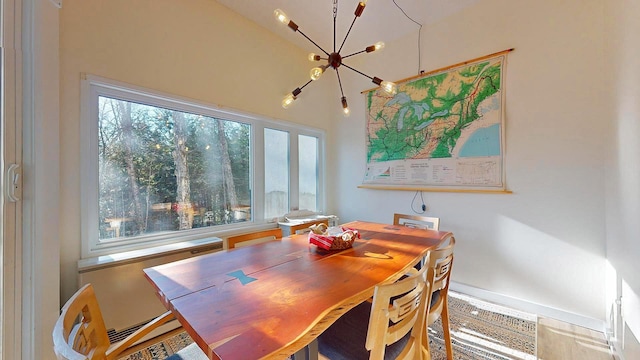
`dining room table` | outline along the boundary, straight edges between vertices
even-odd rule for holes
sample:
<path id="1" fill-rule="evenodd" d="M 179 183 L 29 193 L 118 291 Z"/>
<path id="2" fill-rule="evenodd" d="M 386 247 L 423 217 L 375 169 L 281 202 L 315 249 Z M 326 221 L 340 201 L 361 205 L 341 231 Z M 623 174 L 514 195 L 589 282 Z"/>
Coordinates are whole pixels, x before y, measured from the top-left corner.
<path id="1" fill-rule="evenodd" d="M 341 225 L 344 229 L 356 229 L 359 236 L 350 248 L 339 250 L 324 250 L 310 243 L 307 234 L 293 235 L 264 243 L 211 253 L 144 269 L 144 274 L 153 286 L 164 306 L 172 312 L 187 332 L 210 359 L 284 359 L 294 354 L 299 354 L 339 317 L 350 309 L 372 297 L 376 285 L 395 281 L 403 276 L 431 250 L 437 248 L 449 233 L 445 231 L 426 230 L 394 225 L 361 221 L 354 221 Z"/>

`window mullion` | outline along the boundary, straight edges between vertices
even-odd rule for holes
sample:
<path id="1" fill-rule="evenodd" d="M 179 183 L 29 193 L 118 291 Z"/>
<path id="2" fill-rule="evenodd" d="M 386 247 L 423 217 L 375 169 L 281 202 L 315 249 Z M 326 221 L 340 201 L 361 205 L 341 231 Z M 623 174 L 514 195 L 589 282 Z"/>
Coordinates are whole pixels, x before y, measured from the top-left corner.
<path id="1" fill-rule="evenodd" d="M 265 181 L 264 176 L 265 170 L 264 163 L 265 165 L 264 139 L 265 135 L 264 126 L 258 123 L 252 126 L 252 132 L 251 136 L 252 142 L 252 158 L 251 166 L 252 172 L 251 177 L 252 181 L 251 196 L 254 203 L 254 209 L 252 212 L 252 217 L 255 222 L 261 222 L 265 220 Z"/>
<path id="2" fill-rule="evenodd" d="M 297 131 L 290 131 L 289 142 L 289 152 L 290 174 L 289 172 L 290 180 L 290 187 L 289 191 L 290 195 L 290 201 L 289 205 L 291 210 L 299 210 L 299 143 L 298 139 L 299 139 Z"/>
<path id="3" fill-rule="evenodd" d="M 320 135 L 318 138 L 318 152 L 317 165 L 318 169 L 317 188 L 318 193 L 317 202 L 317 206 L 318 210 L 322 213 L 328 214 L 326 199 L 326 183 L 325 168 L 326 170 L 325 161 L 325 151 L 326 151 L 324 138 Z"/>

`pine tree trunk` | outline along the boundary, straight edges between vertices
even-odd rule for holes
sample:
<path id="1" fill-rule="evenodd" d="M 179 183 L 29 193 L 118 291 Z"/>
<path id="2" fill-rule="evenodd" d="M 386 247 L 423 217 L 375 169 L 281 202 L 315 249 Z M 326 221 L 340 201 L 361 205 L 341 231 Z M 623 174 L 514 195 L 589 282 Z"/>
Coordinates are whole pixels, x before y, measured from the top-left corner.
<path id="1" fill-rule="evenodd" d="M 187 121 L 182 113 L 174 111 L 172 115 L 174 122 L 174 144 L 175 148 L 173 152 L 173 157 L 175 165 L 175 171 L 177 186 L 177 194 L 176 198 L 179 223 L 179 230 L 191 229 L 193 222 L 193 208 L 190 199 L 190 179 L 188 170 L 186 141 L 188 130 Z"/>
<path id="2" fill-rule="evenodd" d="M 217 124 L 218 142 L 220 149 L 222 164 L 222 172 L 226 210 L 232 210 L 239 206 L 236 192 L 227 142 L 226 140 L 224 128 L 224 121 L 217 118 Z"/>
<path id="3" fill-rule="evenodd" d="M 132 216 L 136 225 L 138 233 L 144 233 L 145 229 L 142 211 L 142 205 L 140 199 L 140 192 L 136 175 L 136 167 L 134 161 L 134 144 L 133 121 L 131 115 L 131 103 L 117 100 L 118 110 L 120 117 L 125 155 L 126 172 L 129 180 L 133 199 L 132 199 L 134 207 Z"/>

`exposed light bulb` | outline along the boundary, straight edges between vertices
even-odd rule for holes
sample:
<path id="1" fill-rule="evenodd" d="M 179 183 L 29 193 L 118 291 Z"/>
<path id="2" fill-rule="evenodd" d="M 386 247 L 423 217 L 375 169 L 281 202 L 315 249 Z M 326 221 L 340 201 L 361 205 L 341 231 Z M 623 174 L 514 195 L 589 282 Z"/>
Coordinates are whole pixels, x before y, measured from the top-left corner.
<path id="1" fill-rule="evenodd" d="M 274 15 L 278 21 L 286 25 L 289 23 L 289 19 L 285 13 L 280 9 L 276 9 L 275 11 L 274 9 Z"/>
<path id="2" fill-rule="evenodd" d="M 361 0 L 360 2 L 362 5 L 366 5 L 366 4 L 368 0 Z"/>
<path id="3" fill-rule="evenodd" d="M 310 53 L 308 56 L 309 61 L 316 61 L 320 60 L 320 55 L 318 55 L 314 53 Z"/>
<path id="4" fill-rule="evenodd" d="M 319 79 L 321 75 L 322 75 L 326 68 L 326 66 L 321 66 L 319 67 L 315 67 L 310 70 L 310 76 L 311 80 L 315 80 Z"/>
<path id="5" fill-rule="evenodd" d="M 341 101 L 343 109 L 344 116 L 347 117 L 350 115 L 350 110 L 347 103 L 346 97 L 343 96 L 341 99 Z"/>
<path id="6" fill-rule="evenodd" d="M 389 94 L 394 95 L 397 93 L 397 87 L 395 83 L 387 81 L 382 81 L 380 85 L 385 92 Z"/>
<path id="7" fill-rule="evenodd" d="M 294 101 L 297 98 L 291 93 L 290 93 L 286 95 L 282 102 L 282 107 L 286 109 L 288 109 Z"/>
<path id="8" fill-rule="evenodd" d="M 366 47 L 365 50 L 368 53 L 379 50 L 383 49 L 385 45 L 383 42 L 377 42 L 376 44 Z"/>
<path id="9" fill-rule="evenodd" d="M 383 80 L 377 77 L 372 77 L 372 82 L 380 86 L 383 90 L 389 94 L 393 95 L 397 93 L 397 87 L 395 83 L 387 81 L 383 81 Z"/>
<path id="10" fill-rule="evenodd" d="M 292 31 L 297 32 L 298 30 L 298 25 L 296 24 L 288 18 L 286 14 L 280 9 L 276 9 L 275 11 L 274 9 L 274 15 L 276 19 L 277 20 L 282 23 L 288 26 Z"/>

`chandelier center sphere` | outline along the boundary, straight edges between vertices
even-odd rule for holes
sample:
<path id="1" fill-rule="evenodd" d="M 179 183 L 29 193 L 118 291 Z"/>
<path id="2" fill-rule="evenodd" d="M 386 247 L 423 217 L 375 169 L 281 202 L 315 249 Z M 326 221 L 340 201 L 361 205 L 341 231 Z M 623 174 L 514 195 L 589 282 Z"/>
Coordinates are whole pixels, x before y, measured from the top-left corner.
<path id="1" fill-rule="evenodd" d="M 340 54 L 336 52 L 334 52 L 330 54 L 328 60 L 329 64 L 332 68 L 337 69 L 341 64 L 342 58 Z"/>

